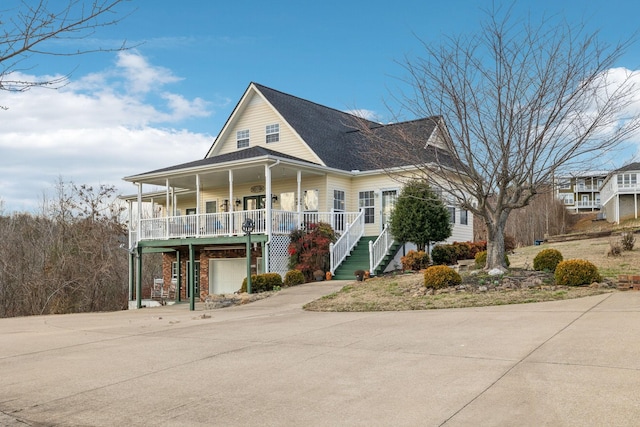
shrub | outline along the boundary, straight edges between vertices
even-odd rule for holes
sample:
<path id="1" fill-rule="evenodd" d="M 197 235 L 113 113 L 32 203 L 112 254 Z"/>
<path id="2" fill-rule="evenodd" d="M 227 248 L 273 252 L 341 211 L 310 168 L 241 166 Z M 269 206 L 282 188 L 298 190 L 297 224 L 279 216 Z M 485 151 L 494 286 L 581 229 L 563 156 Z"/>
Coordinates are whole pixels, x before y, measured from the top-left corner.
<path id="1" fill-rule="evenodd" d="M 622 233 L 621 238 L 621 243 L 623 250 L 628 251 L 632 251 L 635 243 L 635 238 L 633 234 L 634 233 L 628 232 L 626 233 Z"/>
<path id="2" fill-rule="evenodd" d="M 541 251 L 535 256 L 533 262 L 533 266 L 534 270 L 539 271 L 547 271 L 554 272 L 557 266 L 563 259 L 561 252 L 556 249 L 548 248 Z"/>
<path id="3" fill-rule="evenodd" d="M 478 252 L 475 257 L 475 266 L 480 269 L 485 267 L 487 258 L 487 252 L 485 249 L 484 251 Z M 510 261 L 507 254 L 505 252 L 504 258 L 505 256 L 505 263 L 507 267 L 510 266 Z"/>
<path id="4" fill-rule="evenodd" d="M 305 279 L 304 275 L 301 271 L 297 270 L 289 270 L 285 275 L 284 282 L 284 286 L 292 286 L 299 285 L 305 283 Z"/>
<path id="5" fill-rule="evenodd" d="M 424 286 L 428 288 L 438 289 L 441 288 L 458 285 L 462 282 L 460 275 L 450 267 L 442 265 L 435 265 L 437 266 L 432 266 L 426 269 L 424 273 Z"/>
<path id="6" fill-rule="evenodd" d="M 483 268 L 486 264 L 487 255 L 487 251 L 485 249 L 484 251 L 478 252 L 475 257 L 475 264 L 476 268 Z"/>
<path id="7" fill-rule="evenodd" d="M 283 286 L 282 277 L 277 273 L 264 273 L 257 275 L 251 275 L 252 293 L 258 293 L 272 290 L 277 286 Z M 247 292 L 247 281 L 246 276 L 243 281 L 242 286 L 239 292 Z"/>
<path id="8" fill-rule="evenodd" d="M 431 257 L 435 265 L 450 265 L 455 264 L 457 260 L 455 250 L 452 245 L 436 245 L 431 252 Z"/>
<path id="9" fill-rule="evenodd" d="M 453 242 L 452 246 L 455 254 L 456 260 L 465 259 L 473 259 L 472 252 L 472 245 L 468 242 Z"/>
<path id="10" fill-rule="evenodd" d="M 410 250 L 406 255 L 401 258 L 402 267 L 404 271 L 410 270 L 417 271 L 428 267 L 430 260 L 429 255 L 424 251 L 420 251 Z"/>
<path id="11" fill-rule="evenodd" d="M 555 280 L 557 285 L 564 286 L 573 286 L 588 285 L 594 282 L 600 281 L 601 277 L 595 265 L 588 261 L 577 259 L 573 259 L 571 260 L 561 261 L 557 266 L 555 270 Z"/>
<path id="12" fill-rule="evenodd" d="M 614 240 L 610 239 L 609 244 L 605 251 L 605 254 L 607 257 L 611 256 L 615 257 L 620 256 L 622 255 L 623 247 L 622 249 L 621 243 L 613 241 Z"/>
<path id="13" fill-rule="evenodd" d="M 295 230 L 290 233 L 290 238 L 291 242 L 288 247 L 289 258 L 289 268 L 301 271 L 305 277 L 305 281 L 310 281 L 314 280 L 313 271 L 320 270 L 326 271 L 330 269 L 330 262 L 329 245 L 336 241 L 336 234 L 329 224 L 320 222 L 316 224 L 307 223 L 305 230 Z"/>
<path id="14" fill-rule="evenodd" d="M 516 248 L 517 244 L 516 240 L 513 236 L 504 234 L 504 249 L 506 253 L 513 253 L 513 252 Z"/>
<path id="15" fill-rule="evenodd" d="M 468 259 L 474 259 L 477 253 L 486 250 L 486 241 L 479 241 L 477 242 L 454 242 L 451 244 L 440 244 L 435 246 L 432 251 L 431 256 L 434 264 L 439 265 L 450 265 L 455 264 L 457 260 Z"/>

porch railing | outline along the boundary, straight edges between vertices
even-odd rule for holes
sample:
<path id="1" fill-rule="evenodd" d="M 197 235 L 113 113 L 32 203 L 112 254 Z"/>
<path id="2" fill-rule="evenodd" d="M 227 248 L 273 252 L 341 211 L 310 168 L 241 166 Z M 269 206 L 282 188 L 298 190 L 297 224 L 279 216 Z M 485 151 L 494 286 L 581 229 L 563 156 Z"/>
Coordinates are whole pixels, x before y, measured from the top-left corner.
<path id="1" fill-rule="evenodd" d="M 388 224 L 386 224 L 383 231 L 380 235 L 375 242 L 369 240 L 369 250 L 370 268 L 369 270 L 371 274 L 374 274 L 375 269 L 379 266 L 393 244 L 394 240 L 389 230 Z"/>
<path id="2" fill-rule="evenodd" d="M 130 233 L 130 243 L 134 246 L 140 240 L 160 240 L 176 238 L 232 236 L 245 234 L 241 230 L 242 225 L 247 218 L 251 218 L 255 225 L 254 233 L 267 234 L 269 230 L 266 221 L 267 215 L 266 208 L 257 210 L 248 210 L 220 213 L 174 216 L 159 218 L 141 219 L 138 228 L 134 223 Z M 337 233 L 344 234 L 347 225 L 355 223 L 359 213 L 334 211 L 330 212 L 301 212 L 293 211 L 271 210 L 271 233 L 278 235 L 287 235 L 293 230 L 302 228 L 311 223 L 325 222 L 330 224 Z"/>
<path id="3" fill-rule="evenodd" d="M 342 234 L 338 240 L 330 245 L 330 269 L 332 276 L 337 268 L 351 252 L 354 247 L 358 242 L 364 233 L 364 211 L 361 210 L 351 223 L 346 223 Z"/>

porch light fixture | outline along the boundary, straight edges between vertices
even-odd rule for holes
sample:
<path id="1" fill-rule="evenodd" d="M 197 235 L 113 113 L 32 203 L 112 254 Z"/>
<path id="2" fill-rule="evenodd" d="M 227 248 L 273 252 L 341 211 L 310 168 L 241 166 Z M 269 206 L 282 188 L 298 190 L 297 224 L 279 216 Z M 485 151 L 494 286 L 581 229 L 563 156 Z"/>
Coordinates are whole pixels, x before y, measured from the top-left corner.
<path id="1" fill-rule="evenodd" d="M 238 197 L 235 202 L 236 206 L 240 207 L 239 206 L 241 205 L 241 201 Z"/>
<path id="2" fill-rule="evenodd" d="M 278 201 L 278 196 L 274 194 L 272 196 L 272 202 L 274 202 L 274 203 Z"/>
<path id="3" fill-rule="evenodd" d="M 247 262 L 247 293 L 251 295 L 251 233 L 255 228 L 255 223 L 251 218 L 247 218 L 242 225 L 242 230 L 247 236 L 246 254 Z"/>

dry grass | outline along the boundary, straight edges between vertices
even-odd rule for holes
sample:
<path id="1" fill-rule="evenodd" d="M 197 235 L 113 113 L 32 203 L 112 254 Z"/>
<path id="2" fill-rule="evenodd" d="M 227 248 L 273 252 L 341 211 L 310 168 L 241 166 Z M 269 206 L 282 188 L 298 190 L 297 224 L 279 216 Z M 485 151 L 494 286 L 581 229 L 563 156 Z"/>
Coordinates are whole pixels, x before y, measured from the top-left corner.
<path id="1" fill-rule="evenodd" d="M 529 289 L 491 290 L 484 292 L 470 292 L 466 290 L 449 289 L 444 292 L 425 294 L 421 274 L 402 274 L 394 276 L 385 276 L 351 284 L 345 287 L 340 291 L 307 304 L 304 308 L 311 311 L 394 311 L 436 309 L 487 306 L 549 301 L 576 298 L 610 292 L 615 290 L 589 287 L 569 287 L 561 288 L 554 286 L 550 274 L 548 283 Z M 560 250 L 565 259 L 585 259 L 595 264 L 604 278 L 615 282 L 619 274 L 640 274 L 640 249 L 636 248 L 617 257 L 606 257 L 606 251 L 611 241 L 619 242 L 620 236 L 547 244 L 522 248 L 509 255 L 512 269 L 532 270 L 533 259 L 540 250 L 551 247 Z M 473 279 L 468 275 L 465 282 Z"/>
<path id="2" fill-rule="evenodd" d="M 598 267 L 600 273 L 603 277 L 616 280 L 618 275 L 623 274 L 640 274 L 640 249 L 637 247 L 630 251 L 623 251 L 620 256 L 612 257 L 605 254 L 611 242 L 620 242 L 620 235 L 613 235 L 615 236 L 547 244 L 547 243 L 540 246 L 531 246 L 517 249 L 514 253 L 509 255 L 512 267 L 531 269 L 533 265 L 533 259 L 539 251 L 545 248 L 555 248 L 561 252 L 564 260 L 571 259 L 583 259 L 591 262 Z M 640 246 L 640 242 L 637 242 L 637 246 Z"/>

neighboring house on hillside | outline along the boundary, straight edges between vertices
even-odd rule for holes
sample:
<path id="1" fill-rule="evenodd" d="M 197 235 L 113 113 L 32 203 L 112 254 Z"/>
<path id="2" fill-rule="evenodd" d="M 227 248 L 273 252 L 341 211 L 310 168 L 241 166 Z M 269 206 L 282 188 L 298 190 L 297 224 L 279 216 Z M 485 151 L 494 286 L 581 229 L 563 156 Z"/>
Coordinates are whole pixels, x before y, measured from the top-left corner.
<path id="1" fill-rule="evenodd" d="M 137 265 L 137 274 L 132 270 L 130 284 L 132 296 L 134 284 L 138 308 L 141 303 L 141 281 L 133 282 L 141 273 L 141 254 L 147 252 L 163 252 L 163 285 L 177 284 L 176 299 L 189 298 L 192 303 L 208 294 L 230 293 L 238 290 L 247 273 L 246 236 L 241 227 L 249 217 L 254 224 L 250 265 L 253 273 L 269 272 L 286 273 L 289 257 L 287 250 L 290 231 L 321 221 L 329 223 L 340 236 L 333 249 L 331 270 L 337 276 L 353 278 L 353 267 L 346 273 L 339 270 L 357 243 L 368 253 L 369 241 L 376 241 L 362 269 L 379 269 L 378 263 L 390 250 L 392 239 L 385 235 L 385 226 L 402 185 L 386 173 L 389 168 L 408 168 L 391 152 L 382 159 L 372 159 L 366 155 L 368 140 L 358 129 L 356 117 L 252 82 L 203 159 L 129 176 L 123 179 L 138 185 L 138 194 L 124 197 L 138 214 L 130 219 L 131 265 Z M 436 124 L 441 118 L 433 117 L 424 119 L 388 125 L 371 122 L 366 124 L 382 133 L 393 127 L 403 126 L 403 131 L 428 137 L 422 158 L 414 161 L 426 165 L 437 157 L 441 162 L 450 158 L 444 150 L 442 128 Z M 451 204 L 449 208 L 454 226 L 450 240 L 467 241 L 473 239 L 472 214 Z M 142 218 L 143 204 L 153 205 L 153 218 Z M 145 193 L 142 186 L 161 188 L 155 192 Z"/>
<path id="2" fill-rule="evenodd" d="M 606 178 L 601 190 L 601 196 L 602 204 L 606 219 L 610 222 L 617 223 L 627 219 L 637 219 L 639 213 L 640 175 L 640 163 L 636 162 L 623 167 L 610 173 Z"/>
<path id="3" fill-rule="evenodd" d="M 593 212 L 600 211 L 601 207 L 601 197 L 600 190 L 608 173 L 607 171 L 586 171 L 566 174 L 555 178 L 555 187 L 556 197 L 563 202 L 566 208 L 571 211 L 576 213 Z"/>

